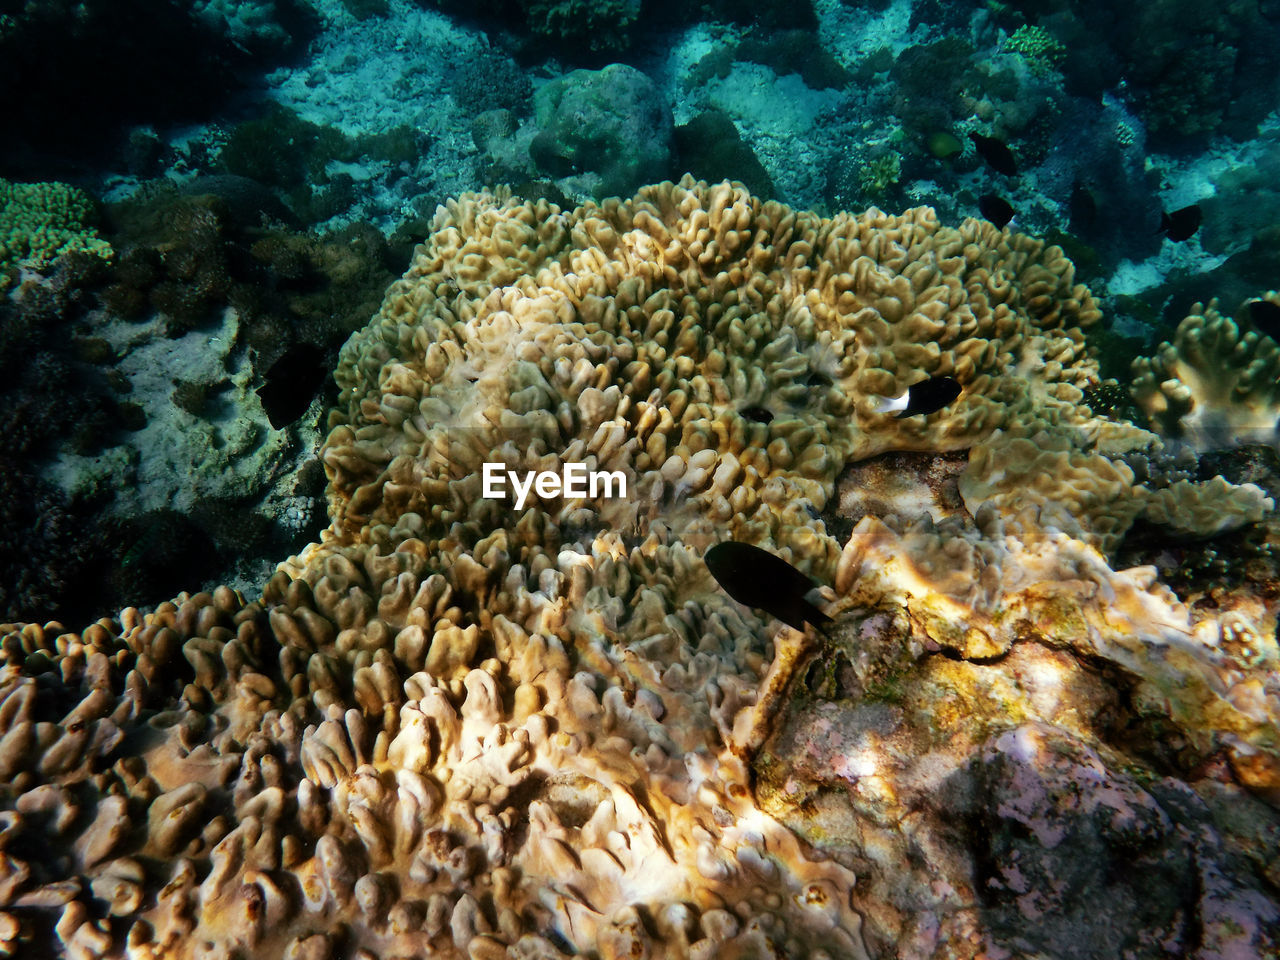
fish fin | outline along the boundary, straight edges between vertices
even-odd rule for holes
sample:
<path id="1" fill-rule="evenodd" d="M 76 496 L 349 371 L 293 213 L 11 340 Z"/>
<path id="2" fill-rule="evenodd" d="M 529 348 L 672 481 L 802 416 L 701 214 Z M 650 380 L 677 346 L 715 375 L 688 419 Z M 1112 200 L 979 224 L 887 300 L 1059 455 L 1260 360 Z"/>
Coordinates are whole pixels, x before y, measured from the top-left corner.
<path id="1" fill-rule="evenodd" d="M 825 625 L 833 622 L 831 618 L 824 613 L 808 600 L 802 597 L 798 597 L 772 611 L 773 615 L 778 619 L 801 632 L 805 631 L 806 623 L 811 625 L 820 630 Z"/>
<path id="2" fill-rule="evenodd" d="M 822 631 L 825 626 L 835 621 L 811 603 L 809 603 L 810 611 L 806 618 L 814 627 Z"/>

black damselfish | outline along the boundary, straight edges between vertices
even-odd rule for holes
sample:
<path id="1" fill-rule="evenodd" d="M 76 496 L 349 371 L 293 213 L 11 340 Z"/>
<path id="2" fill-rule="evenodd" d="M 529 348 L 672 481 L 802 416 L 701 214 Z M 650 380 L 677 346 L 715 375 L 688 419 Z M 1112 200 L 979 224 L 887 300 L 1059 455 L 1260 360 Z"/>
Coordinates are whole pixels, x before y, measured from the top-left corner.
<path id="1" fill-rule="evenodd" d="M 927 415 L 945 407 L 954 401 L 961 394 L 961 386 L 954 378 L 947 376 L 938 376 L 913 384 L 902 396 L 895 398 L 883 398 L 876 407 L 876 413 L 894 413 L 897 419 L 918 415 Z"/>
<path id="2" fill-rule="evenodd" d="M 1074 186 L 1069 202 L 1069 231 L 1075 233 L 1087 232 L 1092 229 L 1097 221 L 1098 211 L 1097 200 L 1092 190 L 1085 184 L 1077 181 Z"/>
<path id="3" fill-rule="evenodd" d="M 1160 228 L 1157 232 L 1165 234 L 1170 241 L 1179 242 L 1187 240 L 1197 231 L 1202 221 L 1202 211 L 1197 203 L 1172 212 L 1162 212 Z"/>
<path id="4" fill-rule="evenodd" d="M 804 596 L 818 585 L 809 577 L 772 553 L 745 542 L 725 541 L 710 548 L 704 556 L 704 562 L 717 582 L 731 598 L 744 605 L 760 609 L 798 630 L 804 631 L 806 621 L 818 628 L 832 621 Z"/>
<path id="5" fill-rule="evenodd" d="M 1268 300 L 1255 300 L 1248 303 L 1250 320 L 1255 330 L 1270 337 L 1280 344 L 1280 305 Z"/>
<path id="6" fill-rule="evenodd" d="M 325 362 L 324 353 L 320 348 L 303 343 L 289 348 L 266 372 L 263 385 L 256 390 L 273 429 L 280 429 L 297 420 L 304 414 L 323 384 L 331 365 Z"/>
<path id="7" fill-rule="evenodd" d="M 999 228 L 1005 227 L 1013 218 L 1015 214 L 1014 208 L 1007 201 L 995 194 L 986 194 L 979 198 L 979 208 L 983 217 Z"/>
<path id="8" fill-rule="evenodd" d="M 1016 175 L 1017 167 L 1013 154 L 1007 145 L 998 138 L 984 136 L 976 133 L 969 133 L 969 138 L 975 145 L 977 152 L 990 167 L 997 172 L 1010 176 Z"/>

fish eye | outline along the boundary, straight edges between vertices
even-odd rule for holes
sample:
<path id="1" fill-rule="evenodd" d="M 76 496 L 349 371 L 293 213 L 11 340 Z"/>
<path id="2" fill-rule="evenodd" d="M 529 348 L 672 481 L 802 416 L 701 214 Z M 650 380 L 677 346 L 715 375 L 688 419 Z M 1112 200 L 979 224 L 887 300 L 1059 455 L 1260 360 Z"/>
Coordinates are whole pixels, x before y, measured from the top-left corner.
<path id="1" fill-rule="evenodd" d="M 768 424 L 774 419 L 774 415 L 768 410 L 760 406 L 751 406 L 740 411 L 740 415 L 746 419 L 759 423 Z"/>

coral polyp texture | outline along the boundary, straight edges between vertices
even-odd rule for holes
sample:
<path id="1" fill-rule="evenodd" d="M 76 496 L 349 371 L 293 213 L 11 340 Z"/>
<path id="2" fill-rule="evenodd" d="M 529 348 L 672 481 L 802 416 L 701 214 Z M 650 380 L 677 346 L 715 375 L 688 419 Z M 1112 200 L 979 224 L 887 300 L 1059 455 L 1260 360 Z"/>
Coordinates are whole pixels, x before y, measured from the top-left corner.
<path id="1" fill-rule="evenodd" d="M 1135 426 L 1096 419 L 1081 398 L 1098 377 L 1082 333 L 1100 314 L 1059 248 L 976 220 L 945 228 L 928 209 L 827 218 L 689 179 L 569 211 L 495 192 L 451 200 L 372 322 L 343 348 L 336 374 L 341 393 L 323 450 L 332 522 L 319 541 L 283 563 L 255 601 L 222 587 L 70 631 L 57 624 L 1 626 L 0 940 L 11 953 L 174 960 L 193 958 L 923 957 L 1064 956 L 1098 900 L 1124 921 L 1118 938 L 1139 956 L 1195 939 L 1225 952 L 1275 943 L 1274 870 L 1259 853 L 1278 832 L 1274 612 L 1263 603 L 1191 610 L 1143 570 L 1113 571 L 1106 556 L 1135 519 L 1201 534 L 1261 519 L 1272 503 L 1257 489 L 1162 471 L 1160 438 Z M 761 544 L 821 580 L 834 623 L 821 641 L 759 617 L 718 591 L 700 557 L 725 537 Z M 484 463 L 521 476 L 577 464 L 626 479 L 626 497 L 535 490 L 525 505 L 485 496 Z M 875 403 L 935 374 L 959 380 L 961 397 L 933 415 L 895 420 Z M 934 465 L 860 499 L 847 491 L 851 473 L 886 452 Z M 1072 880 L 1062 836 L 1083 837 L 1111 880 Z M 1119 866 L 1132 850 L 1161 885 L 1137 911 Z M 1174 777 L 1198 764 L 1220 773 L 1207 800 Z"/>
<path id="2" fill-rule="evenodd" d="M 1280 348 L 1274 340 L 1220 313 L 1216 299 L 1207 306 L 1197 303 L 1176 330 L 1173 343 L 1162 343 L 1155 356 L 1134 361 L 1133 397 L 1156 429 L 1201 451 L 1227 448 L 1246 443 L 1276 444 L 1280 419 Z M 1280 306 L 1280 295 L 1272 292 L 1263 299 Z"/>
<path id="3" fill-rule="evenodd" d="M 96 215 L 92 202 L 82 191 L 68 184 L 56 182 L 13 183 L 0 178 L 0 291 L 10 285 L 10 276 L 22 262 L 44 267 L 63 254 L 79 250 L 108 260 L 113 254 L 110 244 L 98 236 L 92 225 Z"/>

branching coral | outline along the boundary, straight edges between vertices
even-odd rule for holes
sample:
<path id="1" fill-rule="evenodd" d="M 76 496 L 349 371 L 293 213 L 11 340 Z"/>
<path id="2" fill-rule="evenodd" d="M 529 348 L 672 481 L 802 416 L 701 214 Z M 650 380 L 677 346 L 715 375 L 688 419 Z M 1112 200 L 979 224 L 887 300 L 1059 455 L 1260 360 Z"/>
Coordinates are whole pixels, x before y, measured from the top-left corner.
<path id="1" fill-rule="evenodd" d="M 121 939 L 136 957 L 253 956 L 628 957 L 872 957 L 866 930 L 911 905 L 900 889 L 870 903 L 854 887 L 875 843 L 850 858 L 820 855 L 763 809 L 750 766 L 809 653 L 796 632 L 777 633 L 717 592 L 700 559 L 704 546 L 726 535 L 762 544 L 836 583 L 835 606 L 853 624 L 871 603 L 916 613 L 893 578 L 909 562 L 940 639 L 964 655 L 991 656 L 1018 633 L 990 629 L 986 646 L 951 643 L 966 615 L 979 633 L 1006 596 L 1072 570 L 1093 589 L 1081 637 L 1052 632 L 1163 682 L 1189 662 L 1198 682 L 1170 710 L 1211 741 L 1217 730 L 1193 709 L 1222 695 L 1192 635 L 1163 672 L 1147 665 L 1146 633 L 1169 600 L 1136 574 L 1119 578 L 1091 545 L 1056 529 L 1050 494 L 1007 544 L 999 515 L 1024 477 L 1007 465 L 1049 451 L 1116 458 L 1155 441 L 1151 433 L 1096 421 L 1080 399 L 1097 375 L 1081 334 L 1099 313 L 1058 248 L 972 220 L 948 229 L 928 210 L 827 218 L 751 198 L 739 185 L 683 181 L 573 210 L 486 193 L 450 202 L 370 325 L 347 342 L 335 373 L 341 393 L 323 452 L 332 526 L 247 603 L 225 587 L 67 633 L 55 625 L 0 628 L 0 758 L 10 905 L 59 910 L 51 931 L 74 957 L 102 956 Z M 985 444 L 1004 453 L 971 457 L 973 518 L 951 538 L 919 538 L 898 566 L 864 542 L 870 519 L 843 550 L 819 519 L 846 464 L 892 450 L 961 451 Z M 624 475 L 629 498 L 540 496 L 522 509 L 482 496 L 481 463 L 525 471 L 576 462 Z M 954 375 L 964 393 L 942 412 L 901 421 L 876 412 L 875 397 L 895 394 L 924 375 Z M 1223 713 L 1266 777 L 1268 720 Z M 1215 484 L 1192 488 L 1239 523 L 1258 491 Z M 1163 496 L 1123 477 L 1107 495 L 1134 513 Z M 1102 541 L 1115 532 L 1087 510 L 1074 533 Z M 968 563 L 980 588 L 975 596 L 947 558 Z M 37 841 L 66 855 L 37 860 L 26 854 Z M 1114 615 L 1094 601 L 1109 589 L 1123 600 Z M 107 907 L 109 918 L 89 912 L 86 889 Z"/>
<path id="2" fill-rule="evenodd" d="M 1161 434 L 1187 442 L 1199 451 L 1220 449 L 1244 443 L 1276 444 L 1280 419 L 1280 347 L 1271 338 L 1241 327 L 1230 317 L 1220 314 L 1215 300 L 1206 307 L 1197 303 L 1177 328 L 1173 344 L 1162 342 L 1155 357 L 1135 360 L 1132 396 Z M 1280 304 L 1277 294 L 1267 295 L 1272 302 Z"/>

